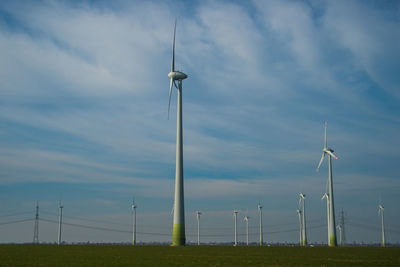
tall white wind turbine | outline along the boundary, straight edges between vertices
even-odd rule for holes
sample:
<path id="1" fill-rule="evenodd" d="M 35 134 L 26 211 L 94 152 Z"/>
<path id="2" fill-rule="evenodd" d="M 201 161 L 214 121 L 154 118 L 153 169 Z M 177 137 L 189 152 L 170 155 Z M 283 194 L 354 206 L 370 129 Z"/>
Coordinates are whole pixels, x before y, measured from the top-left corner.
<path id="1" fill-rule="evenodd" d="M 61 200 L 59 203 L 59 220 L 58 235 L 58 240 L 57 244 L 60 245 L 62 242 L 61 236 L 63 235 L 61 235 L 62 225 L 62 212 L 63 206 L 61 204 Z"/>
<path id="2" fill-rule="evenodd" d="M 305 246 L 307 245 L 306 225 L 306 220 L 305 203 L 305 195 L 302 193 L 298 194 L 300 195 L 299 203 L 299 205 L 301 200 L 302 204 L 302 243 L 303 241 L 302 245 Z"/>
<path id="3" fill-rule="evenodd" d="M 263 232 L 262 217 L 262 206 L 259 202 L 258 206 L 259 216 L 259 226 L 260 230 L 259 228 L 260 234 L 260 246 L 264 245 L 263 244 Z"/>
<path id="4" fill-rule="evenodd" d="M 177 130 L 176 153 L 176 168 L 175 187 L 174 210 L 173 237 L 172 246 L 178 246 L 185 245 L 186 240 L 185 235 L 185 227 L 184 204 L 184 195 L 183 172 L 183 137 L 182 114 L 182 81 L 187 78 L 187 75 L 182 72 L 175 70 L 175 46 L 176 24 L 176 19 L 175 21 L 173 43 L 172 57 L 171 72 L 167 75 L 170 79 L 169 99 L 168 110 L 168 118 L 169 116 L 172 89 L 174 85 L 177 89 L 178 93 L 177 114 Z M 176 81 L 178 84 L 177 86 Z"/>
<path id="5" fill-rule="evenodd" d="M 246 223 L 246 243 L 248 247 L 249 244 L 249 219 L 250 217 L 246 215 L 244 218 L 244 220 Z"/>
<path id="6" fill-rule="evenodd" d="M 332 157 L 336 159 L 339 159 L 333 154 L 334 150 L 332 149 L 327 147 L 327 122 L 325 122 L 324 140 L 324 144 L 323 153 L 320 161 L 317 168 L 317 173 L 323 161 L 326 154 L 328 154 L 329 158 L 328 157 L 329 163 L 329 181 L 328 185 L 329 189 L 328 191 L 329 199 L 329 210 L 328 229 L 328 233 L 329 237 L 328 242 L 329 246 L 337 246 L 336 227 L 335 223 L 334 204 L 333 188 L 332 165 Z"/>
<path id="7" fill-rule="evenodd" d="M 234 219 L 234 246 L 237 246 L 237 218 L 238 210 L 234 209 L 233 213 Z"/>
<path id="8" fill-rule="evenodd" d="M 297 212 L 299 219 L 299 244 L 301 247 L 302 243 L 302 228 L 301 215 L 302 213 L 300 207 L 298 210 L 297 208 Z"/>
<path id="9" fill-rule="evenodd" d="M 197 240 L 198 238 L 197 242 L 199 246 L 200 244 L 200 215 L 202 214 L 200 211 L 196 211 L 197 224 Z"/>
<path id="10" fill-rule="evenodd" d="M 131 207 L 132 209 L 132 243 L 135 247 L 136 243 L 136 210 L 137 206 L 134 201 L 133 199 Z"/>
<path id="11" fill-rule="evenodd" d="M 378 208 L 378 214 L 382 215 L 381 216 L 381 220 L 382 234 L 382 247 L 385 247 L 385 237 L 384 220 L 384 209 L 383 205 L 379 205 Z"/>

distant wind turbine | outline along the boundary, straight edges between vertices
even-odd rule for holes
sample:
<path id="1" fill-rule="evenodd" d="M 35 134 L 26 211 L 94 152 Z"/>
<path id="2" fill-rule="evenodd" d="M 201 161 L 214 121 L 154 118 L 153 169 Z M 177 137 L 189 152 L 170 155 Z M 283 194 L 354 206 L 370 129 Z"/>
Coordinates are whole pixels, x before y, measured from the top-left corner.
<path id="1" fill-rule="evenodd" d="M 302 245 L 305 246 L 307 245 L 306 225 L 306 220 L 305 203 L 305 195 L 302 193 L 300 193 L 299 206 L 301 201 L 302 203 L 302 241 L 303 241 Z"/>
<path id="2" fill-rule="evenodd" d="M 337 246 L 336 229 L 335 221 L 334 206 L 333 186 L 332 169 L 332 157 L 336 159 L 339 159 L 333 154 L 334 150 L 332 149 L 327 147 L 327 122 L 325 122 L 324 140 L 324 144 L 323 153 L 320 161 L 317 168 L 317 173 L 323 161 L 326 154 L 330 155 L 329 156 L 329 193 L 328 191 L 329 199 L 329 208 L 328 229 L 328 233 L 329 237 L 328 242 L 329 246 Z"/>
<path id="3" fill-rule="evenodd" d="M 136 243 L 136 212 L 137 204 L 136 206 L 135 202 L 133 198 L 131 209 L 132 207 L 132 228 L 133 226 L 132 233 L 132 243 L 135 247 Z"/>
<path id="4" fill-rule="evenodd" d="M 342 227 L 339 223 L 339 225 L 337 225 L 337 229 L 339 230 L 339 238 L 340 242 L 339 240 L 340 243 L 339 243 L 342 247 L 343 243 L 343 239 L 342 236 L 343 238 L 342 233 Z"/>
<path id="5" fill-rule="evenodd" d="M 259 220 L 260 236 L 260 246 L 264 245 L 263 244 L 263 232 L 262 217 L 262 206 L 259 202 L 258 206 L 259 216 Z"/>
<path id="6" fill-rule="evenodd" d="M 57 244 L 60 245 L 62 242 L 61 236 L 63 235 L 61 235 L 62 225 L 62 212 L 63 206 L 61 205 L 61 201 L 59 201 L 59 220 L 58 235 L 58 240 Z"/>
<path id="7" fill-rule="evenodd" d="M 381 220 L 382 234 L 382 247 L 385 247 L 385 237 L 384 220 L 384 209 L 383 205 L 380 204 L 378 207 L 378 214 L 382 215 L 381 216 Z"/>
<path id="8" fill-rule="evenodd" d="M 196 216 L 198 225 L 197 226 L 197 240 L 198 238 L 197 242 L 199 246 L 200 244 L 200 215 L 203 214 L 199 211 L 196 211 Z"/>
<path id="9" fill-rule="evenodd" d="M 246 243 L 248 247 L 249 244 L 249 219 L 250 217 L 246 215 L 245 217 L 244 215 L 244 220 L 246 223 Z"/>
<path id="10" fill-rule="evenodd" d="M 301 215 L 302 213 L 300 207 L 298 210 L 297 208 L 297 212 L 299 219 L 299 244 L 301 247 L 302 243 L 302 228 Z"/>
<path id="11" fill-rule="evenodd" d="M 237 246 L 237 216 L 238 210 L 234 209 L 233 213 L 234 219 L 234 246 Z"/>
<path id="12" fill-rule="evenodd" d="M 178 93 L 177 114 L 177 131 L 176 154 L 176 166 L 175 189 L 174 212 L 173 233 L 173 237 L 172 246 L 178 246 L 185 245 L 186 241 L 185 234 L 184 194 L 183 173 L 183 137 L 182 114 L 182 81 L 187 78 L 187 75 L 182 72 L 175 70 L 175 46 L 176 24 L 176 19 L 175 21 L 173 43 L 172 57 L 171 72 L 167 75 L 170 79 L 169 99 L 168 108 L 168 119 L 169 117 L 171 97 L 173 85 L 177 88 Z M 177 80 L 178 86 L 176 83 Z"/>

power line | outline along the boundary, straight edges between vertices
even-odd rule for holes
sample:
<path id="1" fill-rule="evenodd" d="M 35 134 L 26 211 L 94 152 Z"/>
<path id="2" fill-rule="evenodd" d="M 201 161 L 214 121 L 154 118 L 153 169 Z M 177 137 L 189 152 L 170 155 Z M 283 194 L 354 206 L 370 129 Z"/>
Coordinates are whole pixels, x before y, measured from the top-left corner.
<path id="1" fill-rule="evenodd" d="M 106 224 L 113 225 L 118 224 L 116 225 L 127 226 L 131 226 L 131 224 L 121 223 L 109 221 L 104 220 L 90 219 L 81 217 L 73 216 L 68 215 L 67 217 L 64 213 L 63 218 L 67 218 L 79 220 L 83 221 L 94 222 Z M 49 215 L 58 216 L 57 214 L 45 211 L 41 211 L 41 212 Z"/>
<path id="2" fill-rule="evenodd" d="M 123 233 L 127 233 L 131 234 L 133 232 L 130 230 L 124 230 L 111 228 L 92 226 L 80 224 L 63 222 L 63 225 L 67 225 L 70 226 L 96 230 L 114 232 Z M 137 234 L 143 235 L 164 236 L 171 236 L 171 233 L 148 232 L 147 232 L 137 232 Z M 298 231 L 298 229 L 289 229 L 287 230 L 286 230 L 266 232 L 266 234 L 271 234 L 284 233 Z M 227 237 L 232 236 L 232 234 L 204 234 L 203 237 Z M 42 221 L 48 222 L 56 224 L 58 223 L 57 221 L 48 219 L 40 218 L 41 222 Z M 309 229 L 314 229 L 318 228 L 325 227 L 325 225 L 319 225 L 315 226 L 309 227 Z M 258 233 L 249 233 L 249 236 L 253 236 L 258 235 Z M 197 235 L 195 234 L 189 234 L 186 236 L 194 237 Z M 243 236 L 246 234 L 238 234 L 238 236 Z"/>
<path id="3" fill-rule="evenodd" d="M 63 225 L 67 225 L 72 226 L 84 228 L 96 230 L 108 231 L 124 233 L 131 233 L 131 231 L 121 230 L 109 228 L 101 227 L 91 226 L 79 224 L 63 222 Z M 42 218 L 39 220 L 47 222 L 54 223 L 58 224 L 58 222 L 53 220 L 45 219 Z"/>
<path id="4" fill-rule="evenodd" d="M 354 226 L 360 227 L 366 229 L 376 231 L 381 231 L 381 229 L 377 226 L 371 226 L 366 224 L 360 223 L 358 223 L 350 221 L 348 224 Z M 397 234 L 400 234 L 400 231 L 392 229 L 385 229 L 385 231 Z"/>
<path id="5" fill-rule="evenodd" d="M 29 212 L 22 212 L 7 214 L 0 215 L 0 218 L 7 217 L 11 217 L 21 215 L 30 214 L 34 213 L 31 211 Z"/>
<path id="6" fill-rule="evenodd" d="M 33 221 L 35 219 L 30 218 L 30 219 L 17 220 L 5 222 L 0 222 L 0 225 L 4 225 L 18 223 L 29 221 Z"/>

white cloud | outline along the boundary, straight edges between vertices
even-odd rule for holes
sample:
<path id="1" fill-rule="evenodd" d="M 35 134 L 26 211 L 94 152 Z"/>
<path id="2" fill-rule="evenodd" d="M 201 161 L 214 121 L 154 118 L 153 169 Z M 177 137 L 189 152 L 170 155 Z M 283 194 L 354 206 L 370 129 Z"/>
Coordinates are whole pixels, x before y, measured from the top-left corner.
<path id="1" fill-rule="evenodd" d="M 361 4 L 356 2 L 340 1 L 330 1 L 327 10 L 324 23 L 327 31 L 331 33 L 332 39 L 350 51 L 355 60 L 353 62 L 356 67 L 366 71 L 370 77 L 374 81 L 394 96 L 399 97 L 399 90 L 398 86 L 400 82 L 396 73 L 400 59 L 399 55 L 397 52 L 400 41 L 400 26 L 398 20 L 393 20 L 391 16 L 387 16 L 370 6 Z"/>

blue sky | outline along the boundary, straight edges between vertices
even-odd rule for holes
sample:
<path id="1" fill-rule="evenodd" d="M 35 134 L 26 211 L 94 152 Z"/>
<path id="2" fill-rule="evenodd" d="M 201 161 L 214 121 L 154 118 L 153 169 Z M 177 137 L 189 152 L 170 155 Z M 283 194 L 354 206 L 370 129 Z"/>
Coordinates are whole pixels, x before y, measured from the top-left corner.
<path id="1" fill-rule="evenodd" d="M 265 240 L 272 242 L 297 242 L 298 232 L 284 232 L 297 228 L 297 204 L 299 191 L 307 195 L 308 218 L 310 222 L 309 239 L 313 242 L 326 242 L 326 205 L 321 200 L 328 174 L 326 161 L 317 175 L 315 170 L 322 153 L 324 120 L 328 121 L 328 143 L 338 157 L 333 169 L 336 211 L 344 209 L 348 217 L 347 238 L 349 242 L 379 242 L 377 206 L 380 200 L 384 203 L 389 242 L 400 242 L 399 178 L 398 169 L 400 119 L 400 19 L 400 4 L 396 1 L 197 1 L 112 1 L 8 1 L 0 3 L 0 214 L 0 223 L 19 219 L 3 216 L 17 212 L 30 212 L 20 218 L 32 218 L 36 200 L 40 201 L 44 218 L 56 220 L 58 199 L 63 200 L 66 222 L 77 223 L 77 218 L 92 219 L 81 224 L 96 225 L 105 220 L 116 223 L 107 227 L 129 230 L 131 201 L 134 194 L 138 207 L 138 232 L 171 233 L 175 158 L 176 118 L 176 91 L 173 95 L 171 120 L 167 119 L 170 62 L 174 19 L 178 19 L 176 53 L 177 68 L 190 76 L 183 83 L 185 203 L 188 240 L 194 240 L 195 209 L 203 210 L 204 241 L 232 241 L 232 209 L 241 209 L 239 216 L 250 215 L 253 234 L 249 240 L 257 240 L 257 205 L 260 200 L 264 205 Z M 130 241 L 130 234 L 89 230 L 66 225 L 65 241 Z M 33 221 L 0 226 L 0 242 L 30 242 L 33 234 Z M 56 224 L 43 222 L 40 240 L 51 242 L 56 240 Z M 140 240 L 170 241 L 170 236 L 138 234 Z"/>

